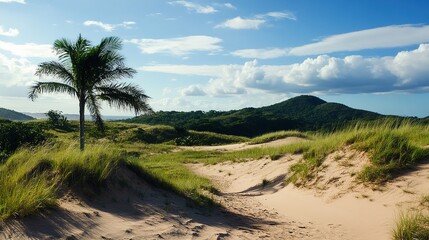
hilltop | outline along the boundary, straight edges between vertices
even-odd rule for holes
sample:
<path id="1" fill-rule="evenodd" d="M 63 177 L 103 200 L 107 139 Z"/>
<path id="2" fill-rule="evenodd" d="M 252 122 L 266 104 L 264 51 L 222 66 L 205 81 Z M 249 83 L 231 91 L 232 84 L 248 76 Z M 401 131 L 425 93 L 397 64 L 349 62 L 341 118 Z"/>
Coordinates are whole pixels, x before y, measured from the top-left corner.
<path id="1" fill-rule="evenodd" d="M 126 120 L 126 122 L 151 124 L 151 125 L 160 124 L 173 126 L 200 131 L 206 131 L 251 137 L 274 131 L 287 130 L 297 130 L 304 131 L 324 129 L 331 129 L 352 121 L 365 120 L 373 120 L 385 117 L 384 115 L 364 110 L 354 109 L 342 104 L 336 103 L 330 103 L 313 96 L 303 95 L 269 106 L 258 108 L 248 108 L 223 112 L 219 111 L 210 111 L 206 112 L 200 111 L 185 112 L 169 111 L 161 111 L 154 114 L 141 116 Z"/>
<path id="2" fill-rule="evenodd" d="M 32 117 L 15 111 L 3 108 L 0 108 L 0 118 L 11 120 L 31 120 L 36 119 Z"/>

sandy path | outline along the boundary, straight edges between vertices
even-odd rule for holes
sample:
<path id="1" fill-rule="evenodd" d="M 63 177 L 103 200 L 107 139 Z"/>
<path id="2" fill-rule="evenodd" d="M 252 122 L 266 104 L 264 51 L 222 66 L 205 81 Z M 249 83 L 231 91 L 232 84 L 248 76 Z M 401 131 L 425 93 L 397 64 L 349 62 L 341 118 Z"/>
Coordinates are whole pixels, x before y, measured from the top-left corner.
<path id="1" fill-rule="evenodd" d="M 304 188 L 298 188 L 291 185 L 285 186 L 284 179 L 291 164 L 298 161 L 302 156 L 296 155 L 287 155 L 276 161 L 265 159 L 239 163 L 225 163 L 214 165 L 193 164 L 188 166 L 197 173 L 213 180 L 219 187 L 223 193 L 234 196 L 239 205 L 245 198 L 248 204 L 254 203 L 258 206 L 262 205 L 267 211 L 278 213 L 278 219 L 285 221 L 294 221 L 309 224 L 313 227 L 311 239 L 347 239 L 356 240 L 360 239 L 377 240 L 390 239 L 390 232 L 400 211 L 416 205 L 422 196 L 429 194 L 429 164 L 421 165 L 415 170 L 381 187 L 364 186 L 356 182 L 352 176 L 369 161 L 365 154 L 349 149 L 344 149 L 328 156 L 317 177 Z M 247 205 L 244 210 L 253 208 L 253 205 Z M 261 184 L 264 179 L 265 184 Z"/>
<path id="2" fill-rule="evenodd" d="M 273 147 L 285 145 L 289 144 L 303 141 L 307 141 L 306 139 L 297 137 L 290 137 L 282 139 L 260 144 L 253 144 L 243 143 L 233 144 L 214 146 L 186 146 L 180 147 L 180 149 L 189 150 L 203 151 L 205 150 L 210 151 L 208 150 L 227 151 L 234 151 L 248 149 L 252 148 L 269 147 Z"/>

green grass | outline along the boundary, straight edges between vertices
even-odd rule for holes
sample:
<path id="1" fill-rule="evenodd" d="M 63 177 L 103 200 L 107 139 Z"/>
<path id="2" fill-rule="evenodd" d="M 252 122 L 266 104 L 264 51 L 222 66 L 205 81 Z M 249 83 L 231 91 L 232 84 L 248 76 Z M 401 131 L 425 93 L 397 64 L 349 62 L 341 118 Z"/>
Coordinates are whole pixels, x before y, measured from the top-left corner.
<path id="1" fill-rule="evenodd" d="M 56 144 L 43 146 L 35 149 L 24 149 L 20 150 L 14 154 L 7 160 L 5 164 L 0 165 L 0 219 L 5 219 L 14 216 L 26 216 L 47 207 L 55 206 L 58 197 L 58 190 L 66 184 L 71 187 L 79 187 L 79 189 L 95 189 L 103 184 L 110 175 L 113 170 L 121 161 L 125 162 L 126 159 L 124 154 L 109 145 L 88 145 L 85 151 L 81 153 L 77 145 L 66 146 L 66 144 Z"/>
<path id="2" fill-rule="evenodd" d="M 269 142 L 276 140 L 283 139 L 288 137 L 292 137 L 309 138 L 309 136 L 308 134 L 297 131 L 279 131 L 277 132 L 269 133 L 253 138 L 249 141 L 249 144 L 259 144 Z"/>
<path id="3" fill-rule="evenodd" d="M 206 206 L 213 205 L 213 201 L 209 196 L 208 192 L 214 192 L 215 189 L 209 180 L 205 178 L 196 175 L 187 168 L 181 163 L 177 161 L 159 161 L 147 159 L 142 159 L 132 158 L 127 162 L 130 169 L 154 185 L 168 189 L 180 195 L 190 199 L 199 206 Z"/>
<path id="4" fill-rule="evenodd" d="M 373 182 L 382 182 L 393 178 L 405 169 L 410 169 L 418 163 L 429 158 L 429 149 L 425 147 L 429 144 L 429 127 L 424 125 L 415 124 L 408 122 L 383 121 L 369 124 L 359 123 L 342 131 L 326 134 L 314 135 L 313 140 L 307 143 L 308 147 L 304 149 L 304 161 L 297 163 L 291 167 L 292 174 L 288 180 L 294 183 L 302 183 L 312 178 L 312 177 L 324 160 L 327 155 L 346 146 L 350 146 L 354 148 L 368 153 L 371 163 L 370 165 L 364 168 L 358 176 L 362 181 Z"/>
<path id="5" fill-rule="evenodd" d="M 396 223 L 396 226 L 392 233 L 392 239 L 397 240 L 425 240 L 429 239 L 429 216 L 426 216 L 418 212 L 409 212 L 407 213 L 402 213 L 399 219 Z"/>

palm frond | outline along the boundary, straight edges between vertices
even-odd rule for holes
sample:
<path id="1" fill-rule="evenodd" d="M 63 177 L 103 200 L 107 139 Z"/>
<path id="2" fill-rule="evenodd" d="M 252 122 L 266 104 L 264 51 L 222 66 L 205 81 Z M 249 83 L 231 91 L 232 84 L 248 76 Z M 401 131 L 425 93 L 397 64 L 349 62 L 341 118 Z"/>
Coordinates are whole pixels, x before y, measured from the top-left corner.
<path id="1" fill-rule="evenodd" d="M 116 37 L 107 37 L 102 39 L 99 45 L 98 45 L 101 50 L 101 52 L 114 52 L 120 50 L 122 47 L 122 42 L 120 38 Z"/>
<path id="2" fill-rule="evenodd" d="M 125 78 L 131 78 L 138 72 L 132 68 L 121 66 L 119 66 L 115 68 L 110 70 L 103 71 L 103 73 L 101 73 L 98 80 L 97 79 L 97 84 L 102 85 L 107 84 L 115 80 Z"/>
<path id="3" fill-rule="evenodd" d="M 104 122 L 103 122 L 100 110 L 101 110 L 101 105 L 94 94 L 92 93 L 87 95 L 87 106 L 93 119 L 94 120 L 98 130 L 102 132 L 104 132 L 105 128 Z"/>
<path id="4" fill-rule="evenodd" d="M 53 61 L 49 61 L 51 62 L 44 62 L 38 65 L 35 75 L 40 77 L 45 76 L 51 76 L 57 78 L 61 80 L 65 83 L 69 85 L 74 85 L 74 78 L 72 74 L 69 69 L 61 63 Z"/>
<path id="5" fill-rule="evenodd" d="M 32 87 L 31 85 L 30 90 L 28 95 L 31 100 L 33 100 L 38 97 L 39 94 L 46 93 L 51 93 L 55 92 L 62 93 L 66 93 L 73 96 L 78 96 L 76 89 L 71 86 L 68 85 L 63 83 L 53 82 L 36 82 Z"/>
<path id="6" fill-rule="evenodd" d="M 70 40 L 63 38 L 55 41 L 53 45 L 53 48 L 56 52 L 61 62 L 62 61 L 69 59 L 73 51 L 73 44 Z"/>
<path id="7" fill-rule="evenodd" d="M 123 109 L 127 109 L 134 110 L 136 114 L 147 112 L 152 112 L 152 110 L 146 101 L 150 98 L 144 94 L 144 91 L 140 89 L 136 86 L 131 84 L 117 83 L 112 83 L 104 86 L 96 87 L 96 89 L 98 92 L 98 96 L 99 98 L 108 102 L 109 106 Z"/>

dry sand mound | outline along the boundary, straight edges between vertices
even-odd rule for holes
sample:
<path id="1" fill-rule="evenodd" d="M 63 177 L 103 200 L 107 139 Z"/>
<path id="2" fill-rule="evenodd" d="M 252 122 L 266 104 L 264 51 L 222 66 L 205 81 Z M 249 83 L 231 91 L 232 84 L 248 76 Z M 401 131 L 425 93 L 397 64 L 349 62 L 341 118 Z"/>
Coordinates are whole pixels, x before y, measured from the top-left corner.
<path id="1" fill-rule="evenodd" d="M 302 155 L 286 155 L 278 160 L 264 159 L 239 163 L 225 163 L 214 165 L 193 164 L 188 166 L 194 171 L 213 180 L 222 192 L 237 199 L 245 199 L 272 212 L 278 213 L 278 217 L 287 221 L 298 221 L 310 226 L 318 231 L 312 233 L 311 239 L 390 239 L 390 232 L 400 211 L 416 206 L 422 195 L 429 194 L 429 164 L 419 166 L 416 170 L 382 186 L 366 186 L 356 181 L 355 176 L 369 161 L 366 154 L 349 148 L 345 148 L 328 156 L 313 180 L 298 188 L 291 185 L 285 186 L 285 178 L 288 174 L 289 167 L 302 159 Z M 253 205 L 247 205 L 242 207 L 252 209 Z M 237 200 L 237 205 L 242 203 Z M 235 204 L 230 202 L 224 204 Z"/>

